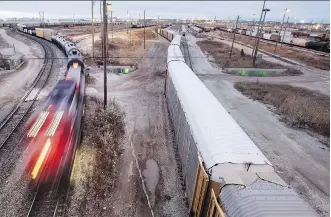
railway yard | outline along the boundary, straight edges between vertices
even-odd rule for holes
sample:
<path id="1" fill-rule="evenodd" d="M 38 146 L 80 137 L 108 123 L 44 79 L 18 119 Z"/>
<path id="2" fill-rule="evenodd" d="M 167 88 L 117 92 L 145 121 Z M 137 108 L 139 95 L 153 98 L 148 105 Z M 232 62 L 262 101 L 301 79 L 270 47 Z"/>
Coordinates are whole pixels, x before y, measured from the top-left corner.
<path id="1" fill-rule="evenodd" d="M 330 53 L 279 43 L 275 53 L 275 42 L 261 39 L 258 58 L 254 65 L 252 54 L 255 37 L 237 34 L 233 43 L 233 33 L 220 29 L 201 31 L 194 25 L 178 21 L 168 25 L 157 25 L 144 28 L 131 28 L 121 22 L 108 32 L 106 68 L 104 67 L 101 35 L 102 27 L 95 26 L 93 38 L 90 25 L 60 26 L 46 28 L 18 25 L 0 29 L 0 51 L 23 55 L 20 64 L 10 69 L 0 61 L 0 216 L 133 216 L 142 217 L 173 216 L 177 217 L 192 216 L 271 216 L 330 216 Z M 104 109 L 104 94 L 107 90 L 107 105 Z"/>

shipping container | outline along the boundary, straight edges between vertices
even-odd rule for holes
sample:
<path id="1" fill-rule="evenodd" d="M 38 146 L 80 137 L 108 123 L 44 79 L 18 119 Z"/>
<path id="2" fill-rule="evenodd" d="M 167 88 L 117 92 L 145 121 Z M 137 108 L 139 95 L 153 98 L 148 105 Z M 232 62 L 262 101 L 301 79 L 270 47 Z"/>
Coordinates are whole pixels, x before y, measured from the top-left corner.
<path id="1" fill-rule="evenodd" d="M 279 42 L 281 37 L 279 34 L 271 34 L 270 39 L 270 40 L 277 41 Z"/>
<path id="2" fill-rule="evenodd" d="M 299 46 L 305 47 L 307 42 L 308 42 L 307 39 L 299 38 L 295 38 L 293 37 L 291 41 L 291 43 Z"/>
<path id="3" fill-rule="evenodd" d="M 43 38 L 47 40 L 51 41 L 51 37 L 55 35 L 56 35 L 56 31 L 51 29 L 44 29 L 44 34 Z"/>
<path id="4" fill-rule="evenodd" d="M 35 30 L 36 36 L 43 38 L 44 36 L 44 31 L 43 30 L 45 29 L 40 28 L 36 28 Z"/>

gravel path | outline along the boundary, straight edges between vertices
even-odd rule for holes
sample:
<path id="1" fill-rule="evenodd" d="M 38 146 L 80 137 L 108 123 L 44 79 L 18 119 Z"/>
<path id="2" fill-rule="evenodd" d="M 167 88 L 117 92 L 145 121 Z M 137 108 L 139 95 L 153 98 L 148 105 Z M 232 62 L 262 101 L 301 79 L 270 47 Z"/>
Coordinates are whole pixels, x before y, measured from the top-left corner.
<path id="1" fill-rule="evenodd" d="M 160 41 L 155 42 L 145 55 L 139 65 L 137 70 L 128 75 L 120 75 L 108 74 L 108 96 L 118 101 L 125 113 L 126 134 L 123 142 L 124 152 L 122 156 L 121 163 L 120 183 L 113 196 L 112 211 L 111 216 L 139 216 L 143 217 L 154 216 L 188 216 L 188 211 L 184 198 L 184 193 L 181 186 L 175 159 L 175 154 L 173 148 L 173 137 L 166 107 L 165 99 L 163 93 L 165 77 L 166 64 L 166 54 L 169 43 L 160 37 Z M 92 75 L 97 79 L 95 85 L 87 89 L 87 94 L 96 95 L 102 98 L 103 88 L 103 77 L 102 73 L 97 73 Z M 91 72 L 96 71 L 91 68 Z"/>

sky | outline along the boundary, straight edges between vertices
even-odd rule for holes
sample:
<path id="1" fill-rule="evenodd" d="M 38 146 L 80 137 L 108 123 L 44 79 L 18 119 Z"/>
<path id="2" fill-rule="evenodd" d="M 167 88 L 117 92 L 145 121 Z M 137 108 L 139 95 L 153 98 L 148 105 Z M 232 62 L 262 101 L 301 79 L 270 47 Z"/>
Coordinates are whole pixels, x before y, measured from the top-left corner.
<path id="1" fill-rule="evenodd" d="M 143 17 L 143 11 L 146 10 L 146 18 L 156 18 L 195 19 L 212 19 L 216 16 L 217 19 L 226 20 L 235 20 L 236 16 L 240 16 L 242 20 L 253 20 L 255 14 L 255 19 L 259 19 L 264 1 L 108 1 L 112 6 L 113 16 L 125 18 L 128 10 L 130 18 L 136 18 Z M 91 1 L 85 1 L 0 1 L 0 18 L 17 17 L 39 17 L 38 12 L 43 11 L 45 15 L 45 19 L 64 18 L 91 18 Z M 296 18 L 297 22 L 301 21 L 318 23 L 323 21 L 323 23 L 330 23 L 330 1 L 266 1 L 266 7 L 271 10 L 267 14 L 266 20 L 271 21 L 281 21 L 283 17 L 285 8 L 289 9 L 290 22 Z M 98 0 L 95 4 L 95 18 L 99 20 L 100 14 L 100 4 Z"/>

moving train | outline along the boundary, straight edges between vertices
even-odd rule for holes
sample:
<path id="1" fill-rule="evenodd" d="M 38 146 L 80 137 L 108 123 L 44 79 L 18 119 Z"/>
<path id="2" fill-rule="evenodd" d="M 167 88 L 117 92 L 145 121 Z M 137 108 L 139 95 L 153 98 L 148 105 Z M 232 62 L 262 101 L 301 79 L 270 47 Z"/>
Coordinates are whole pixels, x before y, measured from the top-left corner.
<path id="1" fill-rule="evenodd" d="M 280 217 L 291 216 L 318 216 L 316 212 L 292 189 L 279 177 L 271 163 L 242 129 L 222 105 L 189 67 L 184 60 L 181 50 L 181 35 L 174 35 L 168 48 L 167 69 L 165 87 L 165 93 L 169 114 L 174 130 L 174 136 L 179 159 L 179 170 L 182 174 L 182 178 L 189 205 L 190 215 L 195 217 L 204 216 L 212 217 L 217 216 L 240 217 L 263 216 L 276 216 Z M 159 31 L 166 35 L 165 30 Z"/>
<path id="2" fill-rule="evenodd" d="M 85 65 L 83 56 L 79 50 L 73 42 L 64 36 L 60 35 L 54 30 L 50 29 L 36 28 L 32 27 L 28 27 L 22 24 L 18 24 L 17 27 L 18 31 L 22 32 L 44 39 L 53 43 L 57 46 L 64 52 L 68 59 L 67 65 L 67 69 L 65 75 L 66 79 L 76 80 L 77 90 L 82 93 L 82 88 L 81 81 L 84 74 Z"/>
<path id="3" fill-rule="evenodd" d="M 85 69 L 84 57 L 74 43 L 63 36 L 57 34 L 55 30 L 38 28 L 30 28 L 23 25 L 18 25 L 17 29 L 22 32 L 41 38 L 53 43 L 61 49 L 68 58 L 67 66 L 64 78 L 57 83 L 47 97 L 45 103 L 31 115 L 25 126 L 26 130 L 27 146 L 25 152 L 26 174 L 30 177 L 33 188 L 42 183 L 51 183 L 60 175 L 63 170 L 70 166 L 67 158 L 68 154 L 72 156 L 76 146 L 75 142 L 78 134 L 80 133 L 80 121 L 81 117 L 85 86 L 85 82 L 84 67 Z"/>
<path id="4" fill-rule="evenodd" d="M 71 144 L 70 143 L 73 133 L 75 119 L 77 115 L 78 97 L 80 97 L 76 93 L 76 82 L 72 80 L 62 80 L 57 83 L 55 87 L 49 94 L 44 105 L 32 115 L 26 124 L 28 145 L 24 155 L 29 157 L 26 160 L 26 171 L 31 177 L 32 181 L 36 184 L 40 182 L 45 183 L 52 182 L 58 175 L 62 168 L 61 163 L 66 151 Z M 47 173 L 43 173 L 42 170 L 47 171 Z"/>

